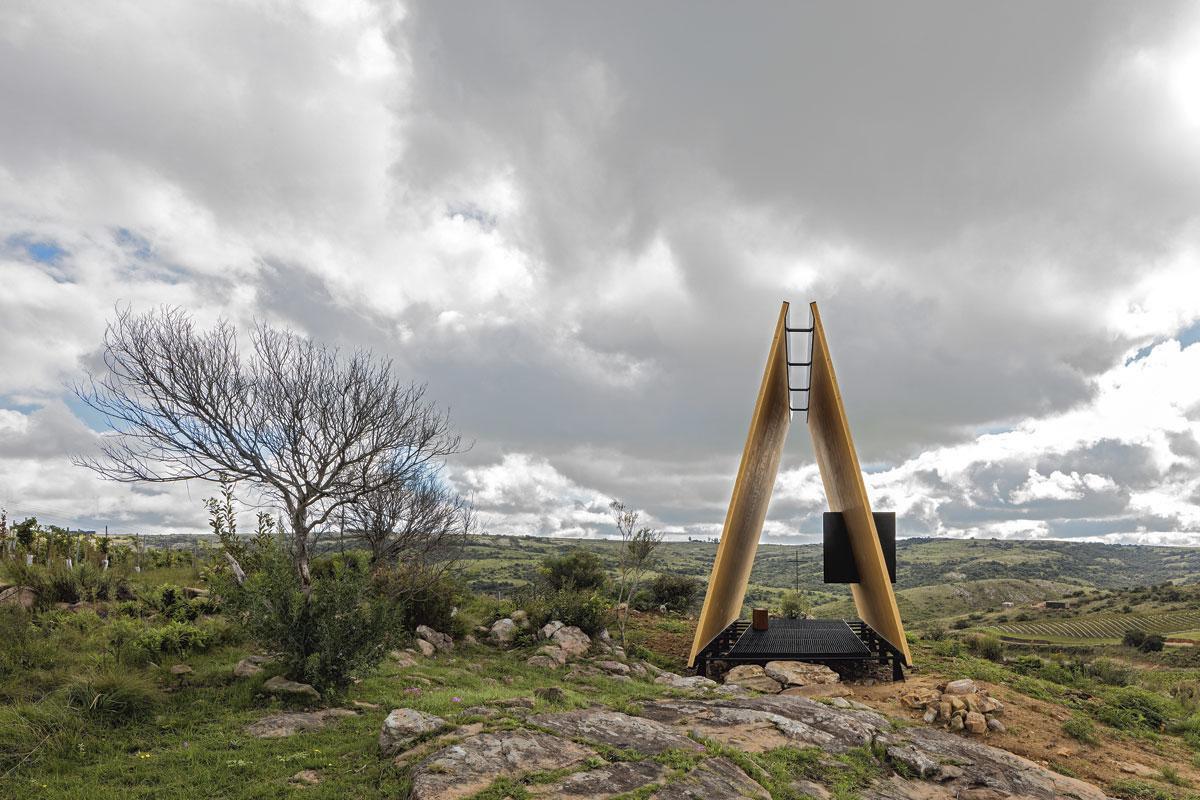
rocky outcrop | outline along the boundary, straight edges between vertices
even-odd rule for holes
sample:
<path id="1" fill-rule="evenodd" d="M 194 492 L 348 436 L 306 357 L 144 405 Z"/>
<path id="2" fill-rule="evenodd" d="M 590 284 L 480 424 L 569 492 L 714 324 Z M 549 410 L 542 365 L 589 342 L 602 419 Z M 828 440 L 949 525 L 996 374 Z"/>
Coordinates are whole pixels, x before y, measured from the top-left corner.
<path id="1" fill-rule="evenodd" d="M 8 586 L 0 589 L 0 605 L 13 605 L 18 606 L 26 610 L 32 610 L 36 604 L 37 598 L 37 593 L 33 588 L 24 586 Z"/>
<path id="2" fill-rule="evenodd" d="M 774 661 L 766 664 L 764 671 L 766 675 L 786 687 L 793 686 L 801 686 L 834 684 L 840 682 L 840 675 L 826 665 L 795 661 Z"/>
<path id="3" fill-rule="evenodd" d="M 528 785 L 530 796 L 598 800 L 632 793 L 658 800 L 688 800 L 696 798 L 770 798 L 766 789 L 734 762 L 707 750 L 698 740 L 711 740 L 753 756 L 781 746 L 814 747 L 829 755 L 831 769 L 838 769 L 837 756 L 866 746 L 882 760 L 883 776 L 859 792 L 860 797 L 881 800 L 948 800 L 952 798 L 1046 800 L 1068 797 L 1078 800 L 1104 800 L 1099 789 L 973 739 L 926 727 L 895 727 L 888 718 L 847 700 L 838 701 L 842 708 L 800 696 L 758 695 L 720 698 L 674 698 L 645 703 L 641 717 L 597 708 L 508 719 L 509 729 L 485 732 L 476 724 L 423 743 L 410 759 L 414 800 L 453 800 L 477 794 L 499 778 L 517 779 L 536 772 L 557 771 L 553 781 Z M 821 784 L 797 778 L 793 791 L 815 797 L 831 796 Z M 614 764 L 603 756 L 615 747 L 625 754 Z M 681 757 L 664 757 L 670 751 Z"/>
<path id="4" fill-rule="evenodd" d="M 493 623 L 488 632 L 489 641 L 494 644 L 500 647 L 507 647 L 511 645 L 515 639 L 518 632 L 518 628 L 515 622 L 510 618 L 504 618 Z"/>
<path id="5" fill-rule="evenodd" d="M 383 723 L 379 738 L 380 751 L 383 756 L 393 756 L 410 748 L 415 741 L 426 734 L 437 732 L 446 726 L 446 720 L 411 708 L 398 708 L 389 713 Z"/>
<path id="6" fill-rule="evenodd" d="M 441 652 L 451 652 L 454 648 L 454 643 L 452 637 L 447 634 L 439 632 L 425 625 L 418 625 L 415 631 L 419 641 L 424 641 L 432 645 L 435 650 Z M 426 648 L 422 648 L 423 653 Z"/>
<path id="7" fill-rule="evenodd" d="M 299 700 L 316 702 L 320 700 L 320 694 L 314 687 L 308 684 L 288 680 L 280 676 L 275 676 L 266 681 L 262 686 L 263 690 L 272 695 Z"/>
<path id="8" fill-rule="evenodd" d="M 254 722 L 246 727 L 246 733 L 257 738 L 279 738 L 288 737 L 301 732 L 319 730 L 338 719 L 356 715 L 352 709 L 334 708 L 308 712 L 298 712 L 270 715 Z"/>
<path id="9" fill-rule="evenodd" d="M 233 670 L 234 677 L 241 678 L 249 678 L 261 673 L 265 664 L 270 662 L 267 656 L 251 655 L 238 661 Z"/>
<path id="10" fill-rule="evenodd" d="M 596 755 L 592 750 L 569 740 L 543 733 L 521 730 L 476 734 L 437 752 L 414 768 L 411 800 L 455 800 L 473 795 L 486 788 L 498 778 L 515 777 L 534 772 L 564 769 L 579 765 Z"/>
<path id="11" fill-rule="evenodd" d="M 555 669 L 586 655 L 592 646 L 592 640 L 583 630 L 574 626 L 566 626 L 557 621 L 551 621 L 541 629 L 538 635 L 546 640 L 546 644 L 539 648 L 536 654 L 527 659 L 527 664 L 550 669 Z"/>
<path id="12" fill-rule="evenodd" d="M 725 676 L 725 685 L 738 685 L 751 690 L 769 693 L 778 693 L 783 687 L 782 683 L 767 675 L 763 667 L 758 665 L 740 665 L 731 669 Z"/>

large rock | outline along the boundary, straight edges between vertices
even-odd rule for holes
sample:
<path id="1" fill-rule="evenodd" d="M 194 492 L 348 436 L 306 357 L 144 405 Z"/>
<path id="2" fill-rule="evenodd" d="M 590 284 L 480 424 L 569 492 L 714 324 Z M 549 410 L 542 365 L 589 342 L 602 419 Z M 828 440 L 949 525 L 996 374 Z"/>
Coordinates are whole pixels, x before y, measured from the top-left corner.
<path id="1" fill-rule="evenodd" d="M 447 634 L 439 632 L 425 625 L 419 625 L 416 629 L 416 634 L 419 640 L 425 641 L 431 644 L 437 650 L 443 652 L 451 652 L 454 648 L 453 639 Z"/>
<path id="2" fill-rule="evenodd" d="M 456 800 L 478 793 L 500 778 L 516 778 L 529 773 L 569 768 L 580 764 L 596 755 L 593 751 L 572 741 L 548 734 L 523 730 L 478 734 L 438 751 L 414 767 L 410 800 Z"/>
<path id="3" fill-rule="evenodd" d="M 988 731 L 987 721 L 983 714 L 973 711 L 971 711 L 966 714 L 964 721 L 964 726 L 967 731 L 972 734 L 981 735 Z"/>
<path id="4" fill-rule="evenodd" d="M 37 598 L 37 592 L 30 587 L 22 586 L 8 586 L 0 591 L 0 605 L 13 605 L 18 606 L 26 610 L 32 610 L 36 604 Z"/>
<path id="5" fill-rule="evenodd" d="M 706 798 L 752 798 L 756 800 L 770 800 L 770 794 L 731 761 L 723 757 L 707 758 L 683 777 L 673 782 L 651 795 L 651 800 L 694 800 Z"/>
<path id="6" fill-rule="evenodd" d="M 263 685 L 264 691 L 277 696 L 312 701 L 320 701 L 320 694 L 314 687 L 308 684 L 292 681 L 280 676 L 274 676 L 266 681 Z"/>
<path id="7" fill-rule="evenodd" d="M 424 639 L 418 639 L 415 643 L 421 655 L 427 658 L 434 656 L 437 651 L 436 647 L 430 642 Z"/>
<path id="8" fill-rule="evenodd" d="M 448 723 L 442 718 L 409 708 L 399 708 L 390 712 L 383 723 L 379 738 L 381 754 L 385 757 L 393 756 L 410 748 L 415 741 L 422 736 L 442 729 Z"/>
<path id="9" fill-rule="evenodd" d="M 238 678 L 248 678 L 261 673 L 263 670 L 263 665 L 269 662 L 269 658 L 265 656 L 252 655 L 238 661 L 233 670 L 233 675 Z"/>
<path id="10" fill-rule="evenodd" d="M 751 690 L 770 693 L 777 693 L 783 688 L 781 683 L 768 676 L 763 668 L 758 665 L 740 665 L 731 669 L 725 676 L 725 685 L 735 684 Z"/>
<path id="11" fill-rule="evenodd" d="M 279 738 L 291 736 L 304 731 L 310 731 L 322 729 L 335 720 L 349 716 L 354 716 L 356 712 L 350 709 L 334 708 L 308 712 L 296 712 L 271 715 L 257 720 L 246 727 L 246 733 L 257 738 Z"/>
<path id="12" fill-rule="evenodd" d="M 504 618 L 494 622 L 489 630 L 488 636 L 491 642 L 501 647 L 507 647 L 511 645 L 515 638 L 518 632 L 517 624 L 510 618 Z"/>
<path id="13" fill-rule="evenodd" d="M 543 639 L 549 639 L 559 630 L 566 626 L 560 621 L 554 620 L 545 624 L 539 631 L 538 636 Z"/>
<path id="14" fill-rule="evenodd" d="M 966 695 L 973 694 L 977 691 L 977 687 L 974 681 L 969 678 L 964 678 L 948 682 L 945 686 L 943 690 L 945 694 L 954 695 Z"/>
<path id="15" fill-rule="evenodd" d="M 764 669 L 767 676 L 786 686 L 798 686 L 832 684 L 840 682 L 840 676 L 826 665 L 795 661 L 774 661 L 768 663 Z"/>
<path id="16" fill-rule="evenodd" d="M 663 782 L 670 776 L 668 768 L 651 760 L 636 762 L 620 762 L 603 766 L 597 769 L 574 773 L 553 784 L 534 787 L 534 793 L 536 797 L 559 798 L 574 800 L 607 800 L 614 797 L 631 795 L 644 787 Z"/>
<path id="17" fill-rule="evenodd" d="M 555 631 L 548 639 L 553 642 L 563 651 L 568 660 L 581 657 L 587 653 L 591 646 L 591 638 L 579 628 L 574 626 L 565 626 Z"/>
<path id="18" fill-rule="evenodd" d="M 675 673 L 664 672 L 655 678 L 655 683 L 668 686 L 672 688 L 690 690 L 699 690 L 713 688 L 718 685 L 716 681 L 700 676 L 683 677 Z"/>
<path id="19" fill-rule="evenodd" d="M 586 709 L 561 713 L 537 715 L 529 719 L 535 724 L 570 739 L 600 743 L 611 747 L 634 750 L 647 755 L 656 755 L 668 750 L 698 751 L 702 749 L 698 744 L 679 731 L 660 723 L 641 717 L 634 717 L 615 711 Z"/>

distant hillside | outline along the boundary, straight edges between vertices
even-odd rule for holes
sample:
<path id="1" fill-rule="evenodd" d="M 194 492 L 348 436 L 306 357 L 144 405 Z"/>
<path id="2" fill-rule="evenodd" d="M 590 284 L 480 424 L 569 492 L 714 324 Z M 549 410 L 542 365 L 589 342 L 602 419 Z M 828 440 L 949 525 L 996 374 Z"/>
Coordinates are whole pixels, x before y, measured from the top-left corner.
<path id="1" fill-rule="evenodd" d="M 1075 542 L 972 540 L 913 538 L 897 543 L 898 589 L 904 591 L 926 586 L 966 586 L 984 581 L 1021 581 L 1019 585 L 991 583 L 967 591 L 975 597 L 1002 586 L 1011 591 L 1071 590 L 1067 583 L 1078 587 L 1119 588 L 1169 582 L 1200 583 L 1200 548 L 1184 548 L 1114 545 Z M 534 579 L 538 563 L 546 556 L 578 546 L 595 551 L 615 568 L 616 541 L 500 536 L 476 536 L 469 543 L 463 574 L 477 590 L 507 592 Z M 823 584 L 820 544 L 794 546 L 761 544 L 751 578 L 751 600 L 795 587 L 828 595 L 830 600 L 849 596 L 845 588 Z M 660 570 L 708 579 L 717 545 L 713 543 L 670 542 L 662 544 Z M 907 598 L 919 610 L 929 593 L 908 593 Z"/>
<path id="2" fill-rule="evenodd" d="M 903 619 L 917 621 L 956 615 L 975 611 L 1000 609 L 1003 602 L 1011 602 L 1020 607 L 1027 607 L 1033 603 L 1049 598 L 1058 598 L 1076 589 L 1077 585 L 1037 579 L 1000 578 L 958 582 L 897 589 L 897 600 Z M 815 606 L 812 610 L 816 617 L 852 617 L 857 615 L 850 597 Z"/>

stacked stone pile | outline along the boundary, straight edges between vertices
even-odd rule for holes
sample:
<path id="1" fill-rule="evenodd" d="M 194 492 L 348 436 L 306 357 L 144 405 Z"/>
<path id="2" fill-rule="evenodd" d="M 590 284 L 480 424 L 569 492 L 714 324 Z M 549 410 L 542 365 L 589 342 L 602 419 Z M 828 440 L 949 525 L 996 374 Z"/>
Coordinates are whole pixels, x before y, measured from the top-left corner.
<path id="1" fill-rule="evenodd" d="M 922 719 L 927 724 L 938 724 L 952 731 L 963 731 L 976 735 L 982 735 L 991 731 L 1002 732 L 1006 729 L 999 717 L 1003 714 L 1004 706 L 1000 701 L 989 696 L 986 689 L 980 688 L 969 677 L 940 684 L 935 688 L 914 688 L 900 693 L 899 701 L 905 708 L 916 711 L 923 711 Z"/>

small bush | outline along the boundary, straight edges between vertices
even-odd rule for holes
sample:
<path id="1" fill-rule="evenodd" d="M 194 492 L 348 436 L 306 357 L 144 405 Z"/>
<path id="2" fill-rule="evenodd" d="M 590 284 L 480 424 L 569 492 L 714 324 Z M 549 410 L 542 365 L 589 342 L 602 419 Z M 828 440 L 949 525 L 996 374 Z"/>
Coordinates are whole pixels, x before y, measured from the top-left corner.
<path id="1" fill-rule="evenodd" d="M 243 586 L 231 585 L 222 589 L 223 604 L 233 616 L 239 618 L 247 633 L 262 646 L 279 655 L 287 677 L 309 683 L 322 692 L 343 690 L 358 673 L 377 664 L 394 640 L 399 625 L 397 604 L 382 593 L 363 562 L 358 559 L 335 557 L 313 566 L 310 590 L 306 593 L 285 547 L 267 544 L 258 555 L 260 567 L 247 576 Z"/>
<path id="2" fill-rule="evenodd" d="M 1009 664 L 1011 669 L 1019 674 L 1028 676 L 1038 674 L 1046 664 L 1039 656 L 1030 654 L 1019 656 Z"/>
<path id="3" fill-rule="evenodd" d="M 956 630 L 962 630 L 966 629 L 970 627 L 970 621 L 967 619 L 957 619 L 952 623 L 951 627 Z"/>
<path id="4" fill-rule="evenodd" d="M 1165 644 L 1165 640 L 1160 634 L 1147 634 L 1137 649 L 1144 653 L 1163 651 Z"/>
<path id="5" fill-rule="evenodd" d="M 1095 725 L 1091 720 L 1084 716 L 1076 715 L 1064 722 L 1062 726 L 1064 733 L 1081 742 L 1088 744 L 1095 744 L 1098 742 Z"/>
<path id="6" fill-rule="evenodd" d="M 811 604 L 803 593 L 796 591 L 787 591 L 781 596 L 780 605 L 780 615 L 789 619 L 796 619 L 804 617 L 811 608 Z"/>
<path id="7" fill-rule="evenodd" d="M 1145 632 L 1135 629 L 1130 629 L 1125 632 L 1122 641 L 1125 646 L 1136 648 L 1140 647 L 1146 638 Z"/>
<path id="8" fill-rule="evenodd" d="M 992 635 L 980 634 L 967 638 L 967 650 L 980 657 L 991 661 L 1000 662 L 1004 661 L 1004 646 L 1000 639 Z"/>
<path id="9" fill-rule="evenodd" d="M 1169 700 L 1153 692 L 1139 687 L 1127 686 L 1115 690 L 1105 698 L 1104 703 L 1093 713 L 1098 719 L 1114 728 L 1130 731 L 1140 730 L 1154 732 L 1161 731 L 1172 718 L 1172 708 Z"/>
<path id="10" fill-rule="evenodd" d="M 690 576 L 661 573 L 650 582 L 648 589 L 652 604 L 656 608 L 664 606 L 670 611 L 682 613 L 691 609 L 698 598 L 703 584 L 700 580 Z"/>
<path id="11" fill-rule="evenodd" d="M 944 625 L 934 622 L 922 632 L 922 638 L 931 641 L 940 641 L 946 638 L 948 633 Z"/>
<path id="12" fill-rule="evenodd" d="M 518 600 L 518 605 L 525 610 L 534 629 L 539 628 L 553 620 L 561 621 L 566 625 L 578 627 L 590 635 L 595 634 L 607 627 L 612 617 L 612 610 L 608 601 L 598 593 L 573 590 L 562 590 L 557 592 L 527 594 Z"/>
<path id="13" fill-rule="evenodd" d="M 562 555 L 545 557 L 539 571 L 543 583 L 550 591 L 558 591 L 566 589 L 585 590 L 602 590 L 607 579 L 603 563 L 597 554 L 591 551 L 576 547 Z"/>
<path id="14" fill-rule="evenodd" d="M 155 710 L 159 697 L 156 688 L 141 674 L 128 671 L 103 671 L 86 678 L 75 681 L 66 688 L 66 695 L 70 706 L 79 710 L 86 716 L 111 725 L 124 724 L 149 717 Z"/>

